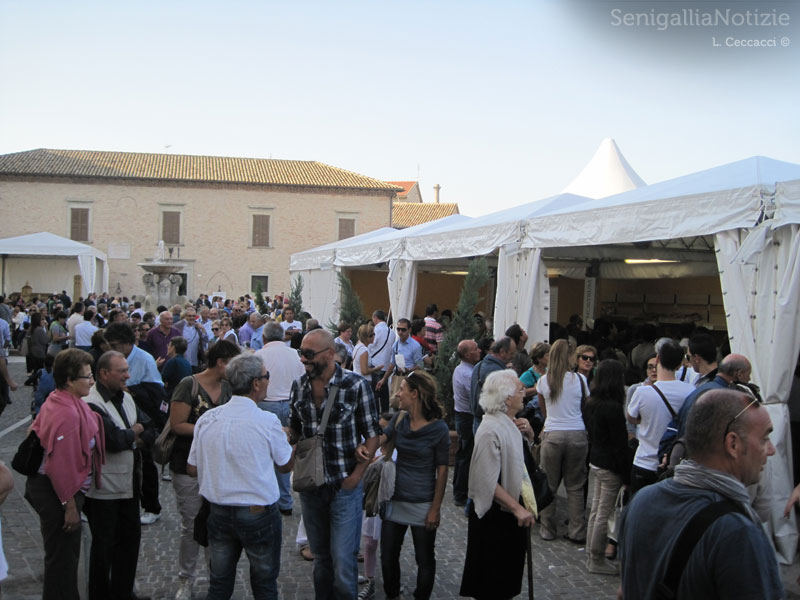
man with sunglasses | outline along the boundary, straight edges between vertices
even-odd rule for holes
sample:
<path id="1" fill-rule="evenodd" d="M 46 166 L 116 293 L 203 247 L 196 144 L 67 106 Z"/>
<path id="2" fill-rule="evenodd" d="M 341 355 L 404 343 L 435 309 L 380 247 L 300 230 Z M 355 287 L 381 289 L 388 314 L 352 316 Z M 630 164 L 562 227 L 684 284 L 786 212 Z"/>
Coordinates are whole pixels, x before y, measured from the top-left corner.
<path id="1" fill-rule="evenodd" d="M 743 393 L 726 389 L 708 391 L 695 403 L 688 416 L 685 439 L 692 459 L 677 465 L 674 477 L 648 487 L 635 496 L 622 516 L 620 525 L 621 597 L 628 599 L 664 597 L 656 594 L 657 586 L 667 586 L 677 598 L 730 599 L 777 599 L 785 596 L 773 549 L 751 504 L 746 486 L 757 483 L 768 457 L 776 453 L 769 437 L 773 429 L 768 412 L 757 400 Z M 673 577 L 667 577 L 668 565 L 672 565 Z"/>
<path id="2" fill-rule="evenodd" d="M 633 495 L 640 489 L 657 481 L 659 461 L 658 452 L 659 444 L 671 420 L 676 417 L 686 398 L 695 389 L 691 384 L 676 380 L 675 371 L 681 364 L 684 352 L 677 342 L 668 340 L 657 349 L 656 382 L 649 386 L 641 386 L 635 390 L 627 409 L 627 418 L 630 423 L 638 426 L 637 432 L 639 444 L 634 457 L 631 478 L 630 490 Z"/>
<path id="3" fill-rule="evenodd" d="M 402 318 L 397 321 L 395 329 L 397 338 L 392 345 L 392 351 L 390 359 L 391 368 L 387 369 L 382 378 L 376 385 L 376 390 L 379 390 L 388 384 L 389 377 L 393 374 L 390 393 L 390 403 L 394 402 L 394 397 L 400 386 L 401 381 L 409 374 L 415 370 L 423 367 L 423 355 L 421 345 L 411 337 L 411 323 L 409 319 Z M 403 356 L 402 366 L 398 365 L 398 355 Z"/>
<path id="4" fill-rule="evenodd" d="M 360 540 L 363 491 L 360 479 L 369 461 L 357 462 L 356 449 L 363 442 L 371 459 L 377 447 L 381 430 L 378 421 L 380 410 L 368 381 L 358 374 L 343 370 L 334 360 L 334 337 L 325 329 L 316 329 L 306 334 L 302 341 L 300 352 L 306 374 L 293 382 L 290 395 L 291 414 L 290 421 L 291 443 L 317 435 L 326 403 L 333 401 L 324 435 L 324 460 L 325 484 L 315 490 L 300 492 L 303 520 L 314 559 L 313 572 L 316 599 L 354 599 L 357 594 L 357 557 Z"/>

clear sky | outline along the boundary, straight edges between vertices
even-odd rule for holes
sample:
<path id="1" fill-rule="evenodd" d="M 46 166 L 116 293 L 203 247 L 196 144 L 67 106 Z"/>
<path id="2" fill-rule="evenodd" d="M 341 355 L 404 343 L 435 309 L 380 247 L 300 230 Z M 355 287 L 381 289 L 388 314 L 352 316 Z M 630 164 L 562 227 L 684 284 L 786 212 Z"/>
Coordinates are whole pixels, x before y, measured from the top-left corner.
<path id="1" fill-rule="evenodd" d="M 634 169 L 648 184 L 758 154 L 800 164 L 800 13 L 797 2 L 647 2 L 583 0 L 472 1 L 402 0 L 253 1 L 23 2 L 0 0 L 0 154 L 43 147 L 315 160 L 385 180 L 419 180 L 425 200 L 433 200 L 433 184 L 440 183 L 442 202 L 458 202 L 463 214 L 475 216 L 556 194 L 582 169 L 604 137 L 613 137 Z M 671 25 L 664 29 L 645 23 L 648 15 L 682 13 L 684 19 L 719 8 L 743 12 L 754 7 L 761 11 L 760 20 L 787 12 L 788 25 L 728 26 Z M 750 40 L 775 40 L 776 47 L 738 47 L 727 44 Z M 639 25 L 622 24 L 625 13 L 638 13 Z"/>

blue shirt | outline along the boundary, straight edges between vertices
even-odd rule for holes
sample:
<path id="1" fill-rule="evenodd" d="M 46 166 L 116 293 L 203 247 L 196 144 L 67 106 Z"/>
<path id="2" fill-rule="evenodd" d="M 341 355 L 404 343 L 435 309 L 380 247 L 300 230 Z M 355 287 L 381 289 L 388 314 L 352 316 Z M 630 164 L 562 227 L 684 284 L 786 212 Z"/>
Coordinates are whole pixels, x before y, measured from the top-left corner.
<path id="1" fill-rule="evenodd" d="M 173 391 L 181 380 L 192 375 L 192 366 L 186 358 L 182 355 L 177 355 L 166 361 L 162 370 L 161 374 L 168 396 L 172 396 Z"/>
<path id="2" fill-rule="evenodd" d="M 252 335 L 250 339 L 250 348 L 254 350 L 258 350 L 263 348 L 263 331 L 264 325 L 255 330 Z"/>
<path id="3" fill-rule="evenodd" d="M 400 354 L 404 357 L 407 370 L 415 366 L 421 366 L 423 363 L 422 347 L 418 342 L 410 337 L 404 342 L 398 338 L 392 346 L 393 350 L 391 360 L 392 365 L 396 367 L 396 360 L 395 355 Z"/>
<path id="4" fill-rule="evenodd" d="M 136 385 L 143 382 L 148 382 L 157 383 L 163 385 L 163 381 L 157 367 L 155 360 L 152 355 L 134 346 L 131 352 L 126 358 L 129 369 L 129 378 L 126 383 L 127 386 Z"/>

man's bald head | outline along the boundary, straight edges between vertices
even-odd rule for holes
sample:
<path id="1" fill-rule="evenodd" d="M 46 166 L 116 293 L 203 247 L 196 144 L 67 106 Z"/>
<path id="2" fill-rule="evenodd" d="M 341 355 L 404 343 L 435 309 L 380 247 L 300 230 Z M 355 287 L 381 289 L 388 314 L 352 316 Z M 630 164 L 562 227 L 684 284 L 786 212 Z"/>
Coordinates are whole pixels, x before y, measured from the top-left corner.
<path id="1" fill-rule="evenodd" d="M 723 359 L 719 365 L 719 374 L 724 375 L 732 381 L 737 381 L 743 383 L 748 383 L 751 377 L 752 369 L 751 363 L 744 355 L 738 354 L 730 354 Z"/>
<path id="2" fill-rule="evenodd" d="M 457 347 L 457 355 L 459 356 L 460 360 L 469 364 L 476 364 L 480 359 L 480 350 L 476 342 L 470 338 L 460 341 Z"/>
<path id="3" fill-rule="evenodd" d="M 314 329 L 306 334 L 303 339 L 303 346 L 305 347 L 307 342 L 312 345 L 313 345 L 315 350 L 320 350 L 329 348 L 334 350 L 334 339 L 332 334 L 328 331 L 324 329 Z"/>

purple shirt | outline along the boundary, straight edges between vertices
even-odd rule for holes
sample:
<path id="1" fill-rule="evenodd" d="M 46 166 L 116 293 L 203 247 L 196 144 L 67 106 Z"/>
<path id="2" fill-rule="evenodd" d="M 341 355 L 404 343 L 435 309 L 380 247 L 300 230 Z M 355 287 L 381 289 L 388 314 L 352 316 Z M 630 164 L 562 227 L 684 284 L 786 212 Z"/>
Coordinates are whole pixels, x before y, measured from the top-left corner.
<path id="1" fill-rule="evenodd" d="M 169 341 L 173 338 L 181 335 L 181 332 L 176 327 L 172 326 L 168 334 L 165 335 L 159 327 L 152 328 L 149 333 L 146 340 L 151 354 L 157 359 L 167 357 L 167 349 Z"/>

